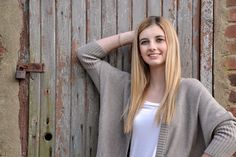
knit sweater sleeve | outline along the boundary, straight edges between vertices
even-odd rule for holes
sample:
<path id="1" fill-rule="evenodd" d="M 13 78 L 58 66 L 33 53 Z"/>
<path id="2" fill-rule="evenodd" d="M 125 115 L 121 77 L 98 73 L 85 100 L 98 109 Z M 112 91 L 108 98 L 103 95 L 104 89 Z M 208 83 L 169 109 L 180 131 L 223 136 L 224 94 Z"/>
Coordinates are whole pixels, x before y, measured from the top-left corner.
<path id="1" fill-rule="evenodd" d="M 199 110 L 198 112 L 201 125 L 206 146 L 207 146 L 205 152 L 207 154 L 208 154 L 213 157 L 231 157 L 232 155 L 236 150 L 236 120 L 231 113 L 226 111 L 212 96 L 208 91 L 199 81 L 195 81 L 195 85 L 197 86 L 198 90 L 199 93 L 200 91 L 199 100 Z"/>
<path id="2" fill-rule="evenodd" d="M 90 76 L 94 83 L 97 89 L 99 90 L 99 85 L 100 79 L 99 77 L 100 73 L 100 69 L 102 62 L 102 60 L 101 59 L 106 56 L 106 54 L 104 50 L 95 42 L 91 42 L 79 48 L 77 52 L 77 56 L 80 62 L 84 68 Z"/>
<path id="3" fill-rule="evenodd" d="M 234 152 L 236 152 L 236 122 L 233 120 L 228 120 L 221 123 L 217 126 L 216 127 L 213 132 L 213 138 L 205 151 L 205 153 L 209 154 L 213 157 L 223 157 L 221 156 L 227 157 L 231 157 Z"/>
<path id="4" fill-rule="evenodd" d="M 102 60 L 107 54 L 104 50 L 98 43 L 94 42 L 91 42 L 79 48 L 77 52 L 77 56 L 79 60 L 83 67 L 90 76 L 99 92 L 100 92 L 100 87 L 104 85 L 108 79 L 112 78 L 113 83 L 117 86 L 122 84 L 122 79 L 120 79 L 125 77 L 123 76 L 128 76 L 128 73 L 125 72 L 120 70 L 119 69 L 112 66 L 108 63 L 107 62 Z"/>

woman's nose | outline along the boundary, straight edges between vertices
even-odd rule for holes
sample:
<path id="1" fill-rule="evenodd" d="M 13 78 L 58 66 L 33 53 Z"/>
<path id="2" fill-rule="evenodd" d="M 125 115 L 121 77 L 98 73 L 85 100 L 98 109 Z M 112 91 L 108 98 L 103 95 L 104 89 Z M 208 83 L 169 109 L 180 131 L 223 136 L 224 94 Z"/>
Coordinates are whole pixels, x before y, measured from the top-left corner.
<path id="1" fill-rule="evenodd" d="M 149 49 L 153 51 L 156 50 L 156 44 L 154 42 L 150 42 Z"/>

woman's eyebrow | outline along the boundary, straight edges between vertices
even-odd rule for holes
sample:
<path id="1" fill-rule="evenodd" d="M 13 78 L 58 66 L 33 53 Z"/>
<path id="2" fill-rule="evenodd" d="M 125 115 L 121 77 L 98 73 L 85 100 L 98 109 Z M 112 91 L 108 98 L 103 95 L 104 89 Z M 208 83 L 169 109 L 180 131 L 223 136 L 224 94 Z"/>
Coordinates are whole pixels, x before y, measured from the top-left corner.
<path id="1" fill-rule="evenodd" d="M 157 35 L 156 38 L 165 38 L 165 36 L 163 35 Z"/>
<path id="2" fill-rule="evenodd" d="M 148 40 L 148 38 L 144 38 L 146 37 L 142 38 L 138 41 L 147 40 Z"/>
<path id="3" fill-rule="evenodd" d="M 165 40 L 165 36 L 163 35 L 158 35 L 154 37 L 157 38 L 164 38 Z M 139 41 L 146 40 L 148 40 L 148 38 L 146 37 L 141 38 Z"/>

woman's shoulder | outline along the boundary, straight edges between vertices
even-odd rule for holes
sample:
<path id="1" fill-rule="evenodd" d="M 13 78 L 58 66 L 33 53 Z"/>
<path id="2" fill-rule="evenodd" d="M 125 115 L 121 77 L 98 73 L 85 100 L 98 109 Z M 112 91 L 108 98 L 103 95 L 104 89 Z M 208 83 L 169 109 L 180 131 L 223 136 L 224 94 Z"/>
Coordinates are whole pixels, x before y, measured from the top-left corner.
<path id="1" fill-rule="evenodd" d="M 180 86 L 182 90 L 184 89 L 188 91 L 199 91 L 206 90 L 205 86 L 197 79 L 195 78 L 181 78 L 180 85 Z"/>
<path id="2" fill-rule="evenodd" d="M 181 85 L 190 86 L 198 86 L 203 84 L 197 79 L 195 78 L 183 78 L 182 76 L 180 83 Z"/>

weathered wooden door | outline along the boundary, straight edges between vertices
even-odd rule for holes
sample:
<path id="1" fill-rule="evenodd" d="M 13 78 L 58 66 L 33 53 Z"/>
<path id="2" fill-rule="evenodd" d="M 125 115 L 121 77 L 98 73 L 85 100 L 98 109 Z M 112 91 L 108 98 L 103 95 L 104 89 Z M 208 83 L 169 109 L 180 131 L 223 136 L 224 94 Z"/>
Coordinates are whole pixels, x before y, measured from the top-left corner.
<path id="1" fill-rule="evenodd" d="M 28 153 L 28 157 L 50 157 L 54 156 L 59 157 L 94 157 L 96 152 L 99 110 L 99 96 L 94 86 L 89 77 L 78 62 L 76 56 L 76 49 L 80 46 L 88 42 L 117 33 L 127 31 L 133 29 L 145 17 L 151 15 L 161 15 L 170 19 L 174 25 L 179 35 L 181 46 L 181 55 L 183 72 L 183 76 L 188 77 L 194 77 L 200 79 L 207 87 L 211 92 L 212 88 L 212 40 L 213 20 L 213 0 L 103 0 L 29 0 L 29 7 L 30 61 L 45 63 L 45 74 L 31 74 L 30 84 L 29 107 L 29 120 Z M 105 59 L 111 63 L 111 64 L 126 71 L 129 71 L 130 65 L 130 47 L 126 46 L 119 49 Z"/>

